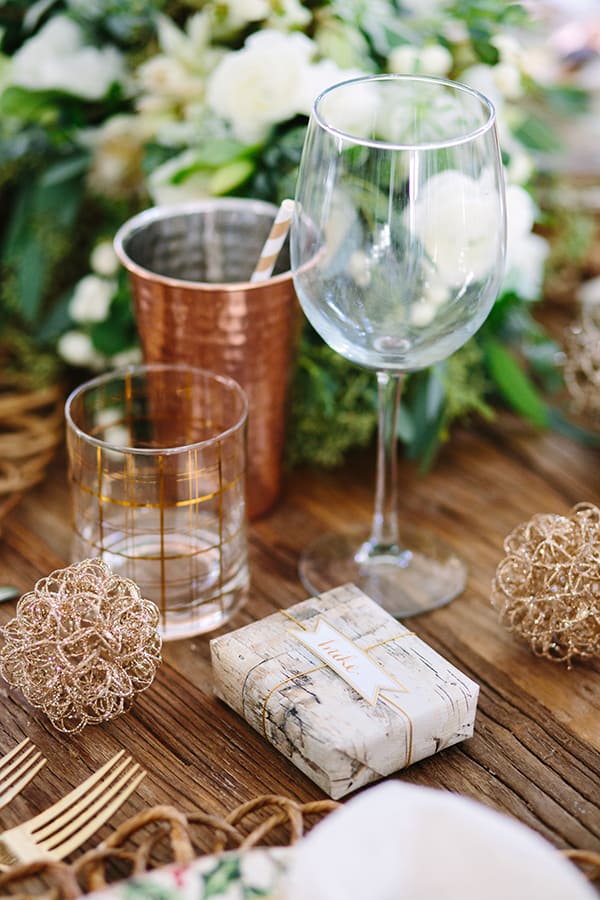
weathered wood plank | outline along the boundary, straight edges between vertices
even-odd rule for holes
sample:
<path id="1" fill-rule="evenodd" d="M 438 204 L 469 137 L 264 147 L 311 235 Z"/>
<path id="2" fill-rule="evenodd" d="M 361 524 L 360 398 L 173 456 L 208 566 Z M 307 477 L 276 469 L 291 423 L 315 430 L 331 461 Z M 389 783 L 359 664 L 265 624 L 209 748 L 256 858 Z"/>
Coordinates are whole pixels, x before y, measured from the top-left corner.
<path id="1" fill-rule="evenodd" d="M 568 669 L 536 658 L 501 625 L 489 601 L 491 579 L 503 553 L 503 538 L 518 524 L 538 512 L 564 512 L 581 499 L 600 503 L 599 453 L 555 435 L 533 433 L 505 417 L 499 424 L 456 433 L 431 473 L 419 476 L 411 464 L 401 464 L 401 512 L 409 519 L 435 531 L 456 548 L 470 565 L 466 592 L 447 607 L 410 621 L 410 626 L 425 641 L 482 686 L 474 738 L 413 766 L 396 777 L 466 794 L 513 815 L 549 838 L 556 845 L 600 850 L 600 662 Z M 319 789 L 236 715 L 213 697 L 207 636 L 167 645 L 164 663 L 152 688 L 139 697 L 129 715 L 71 738 L 54 731 L 42 714 L 26 707 L 19 695 L 0 684 L 0 753 L 28 734 L 50 760 L 45 770 L 2 815 L 2 824 L 11 825 L 52 801 L 123 745 L 151 774 L 115 819 L 116 823 L 149 804 L 167 801 L 188 809 L 196 805 L 220 813 L 262 792 L 275 792 L 306 800 L 323 796 Z M 269 517 L 253 524 L 250 532 L 251 592 L 249 603 L 221 633 L 303 600 L 306 594 L 295 573 L 300 550 L 318 533 L 369 518 L 372 499 L 372 454 L 360 453 L 344 469 L 331 473 L 302 470 L 289 475 L 284 499 Z M 22 591 L 68 559 L 70 530 L 65 471 L 59 460 L 44 485 L 32 491 L 6 519 L 0 544 L 0 582 L 16 584 Z M 0 605 L 0 623 L 14 613 L 14 604 Z"/>

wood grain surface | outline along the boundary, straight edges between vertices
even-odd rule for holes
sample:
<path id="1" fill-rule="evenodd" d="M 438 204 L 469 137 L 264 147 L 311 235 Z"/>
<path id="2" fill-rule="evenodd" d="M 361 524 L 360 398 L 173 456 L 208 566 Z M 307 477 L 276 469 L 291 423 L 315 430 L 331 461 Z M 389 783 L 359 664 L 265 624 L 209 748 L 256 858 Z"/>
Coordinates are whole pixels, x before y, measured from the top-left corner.
<path id="1" fill-rule="evenodd" d="M 412 630 L 482 686 L 474 737 L 394 776 L 407 781 L 458 792 L 514 816 L 557 845 L 600 852 L 600 660 L 570 668 L 537 658 L 500 625 L 489 600 L 491 579 L 503 553 L 503 539 L 513 527 L 539 512 L 564 513 L 580 500 L 600 504 L 600 450 L 585 448 L 557 435 L 533 433 L 507 416 L 490 426 L 456 432 L 431 473 L 421 477 L 410 464 L 402 463 L 400 473 L 402 514 L 443 536 L 467 560 L 470 575 L 465 593 L 446 607 L 409 621 Z M 55 732 L 43 714 L 28 707 L 20 695 L 0 681 L 0 754 L 28 735 L 48 757 L 48 766 L 1 815 L 2 827 L 10 827 L 49 804 L 122 747 L 147 768 L 150 775 L 112 821 L 114 825 L 147 806 L 167 802 L 186 810 L 197 808 L 220 814 L 259 794 L 274 792 L 304 801 L 325 795 L 234 713 L 212 695 L 207 636 L 165 645 L 163 664 L 152 687 L 138 698 L 129 714 L 73 737 Z M 252 587 L 249 605 L 220 633 L 297 602 L 307 595 L 296 576 L 299 551 L 318 533 L 370 518 L 374 464 L 370 453 L 356 456 L 344 469 L 331 472 L 301 470 L 289 475 L 280 505 L 250 528 Z M 68 562 L 70 534 L 68 492 L 64 464 L 60 457 L 43 484 L 29 493 L 4 521 L 0 541 L 0 581 L 29 591 L 37 579 Z M 14 615 L 14 604 L 0 606 L 2 624 Z"/>

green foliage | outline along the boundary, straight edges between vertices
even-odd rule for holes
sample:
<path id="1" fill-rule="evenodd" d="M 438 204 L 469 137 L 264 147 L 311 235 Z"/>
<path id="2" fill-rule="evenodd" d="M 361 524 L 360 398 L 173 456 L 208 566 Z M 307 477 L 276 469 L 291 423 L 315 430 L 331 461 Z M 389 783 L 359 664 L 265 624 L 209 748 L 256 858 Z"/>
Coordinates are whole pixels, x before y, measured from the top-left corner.
<path id="1" fill-rule="evenodd" d="M 548 408 L 540 393 L 513 355 L 507 350 L 503 344 L 491 337 L 487 337 L 484 343 L 485 363 L 496 386 L 509 406 L 537 427 L 544 428 L 549 424 Z"/>
<path id="2" fill-rule="evenodd" d="M 297 371 L 293 386 L 286 452 L 287 462 L 291 466 L 301 463 L 308 463 L 328 467 L 339 465 L 350 447 L 366 445 L 372 438 L 377 423 L 377 387 L 373 373 L 352 365 L 328 347 L 306 325 L 299 354 Z"/>
<path id="3" fill-rule="evenodd" d="M 136 324 L 131 302 L 128 282 L 126 273 L 122 269 L 119 274 L 118 289 L 111 302 L 107 318 L 102 321 L 94 323 L 91 327 L 90 334 L 95 349 L 104 356 L 109 358 L 128 349 L 136 343 L 137 335 Z"/>
<path id="4" fill-rule="evenodd" d="M 70 177 L 60 180 L 42 175 L 22 185 L 17 195 L 6 229 L 0 252 L 0 271 L 2 275 L 2 300 L 7 307 L 18 313 L 27 325 L 31 327 L 38 322 L 42 314 L 44 299 L 55 268 L 59 263 L 70 243 L 73 229 L 83 196 L 83 186 L 79 177 Z"/>
<path id="5" fill-rule="evenodd" d="M 204 883 L 202 896 L 207 900 L 211 897 L 218 897 L 224 894 L 228 885 L 233 881 L 239 879 L 240 873 L 240 860 L 236 857 L 230 857 L 218 862 L 215 868 L 209 873 L 201 876 Z"/>

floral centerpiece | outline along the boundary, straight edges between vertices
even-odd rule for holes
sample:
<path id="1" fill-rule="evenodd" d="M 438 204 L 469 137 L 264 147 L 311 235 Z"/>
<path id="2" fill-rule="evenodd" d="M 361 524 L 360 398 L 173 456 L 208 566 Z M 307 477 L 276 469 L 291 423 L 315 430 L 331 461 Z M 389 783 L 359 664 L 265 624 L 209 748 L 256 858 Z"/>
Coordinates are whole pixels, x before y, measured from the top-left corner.
<path id="1" fill-rule="evenodd" d="M 483 330 L 449 361 L 410 378 L 401 413 L 401 435 L 409 454 L 427 464 L 455 420 L 472 412 L 489 416 L 497 394 L 537 425 L 548 425 L 552 415 L 530 376 L 556 380 L 555 348 L 532 318 L 532 304 L 540 298 L 548 243 L 533 230 L 538 215 L 531 151 L 552 149 L 554 137 L 535 113 L 535 103 L 581 106 L 581 94 L 555 81 L 556 62 L 525 50 L 519 38 L 529 19 L 521 5 L 498 0 L 162 0 L 40 0 L 11 0 L 0 9 L 0 188 L 4 212 L 0 237 L 1 297 L 5 341 L 17 336 L 38 359 L 43 348 L 72 366 L 97 370 L 135 359 L 139 353 L 126 276 L 119 268 L 110 243 L 115 230 L 128 216 L 146 206 L 230 193 L 278 201 L 292 194 L 306 123 L 313 98 L 325 86 L 363 72 L 418 72 L 462 80 L 487 93 L 497 107 L 508 185 L 508 262 L 503 291 Z M 373 380 L 330 351 L 306 326 L 294 388 L 289 456 L 292 462 L 338 463 L 348 447 L 369 441 L 375 426 L 376 400 Z"/>

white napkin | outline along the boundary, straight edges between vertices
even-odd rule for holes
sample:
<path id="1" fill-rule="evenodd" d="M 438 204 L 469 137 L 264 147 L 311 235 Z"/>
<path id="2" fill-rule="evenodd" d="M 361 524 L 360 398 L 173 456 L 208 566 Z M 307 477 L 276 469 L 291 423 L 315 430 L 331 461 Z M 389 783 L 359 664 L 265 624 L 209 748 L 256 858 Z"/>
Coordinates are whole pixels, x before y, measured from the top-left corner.
<path id="1" fill-rule="evenodd" d="M 391 781 L 365 791 L 351 800 L 320 823 L 295 847 L 283 892 L 287 900 L 455 900 L 597 900 L 596 893 L 581 873 L 545 840 L 527 827 L 476 802 L 448 792 Z"/>

